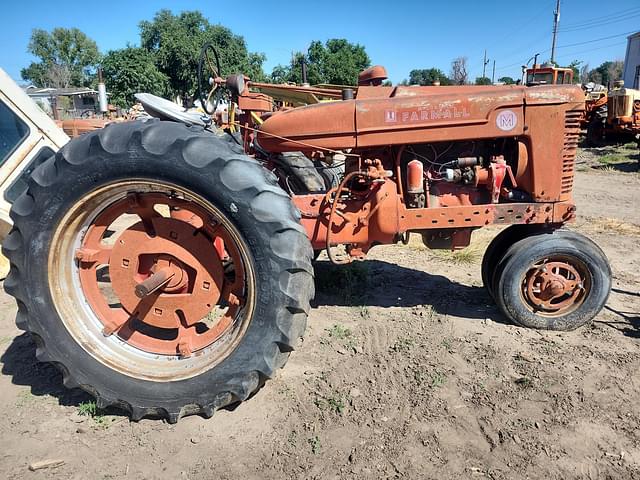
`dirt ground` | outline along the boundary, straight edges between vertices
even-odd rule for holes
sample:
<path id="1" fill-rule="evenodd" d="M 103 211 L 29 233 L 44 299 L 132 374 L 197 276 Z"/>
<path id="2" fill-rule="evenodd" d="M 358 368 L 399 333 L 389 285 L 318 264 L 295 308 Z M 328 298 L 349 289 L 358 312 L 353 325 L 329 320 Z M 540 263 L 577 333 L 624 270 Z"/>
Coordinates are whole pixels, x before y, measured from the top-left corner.
<path id="1" fill-rule="evenodd" d="M 116 412 L 95 412 L 87 394 L 65 390 L 55 367 L 35 363 L 33 342 L 15 328 L 13 299 L 0 291 L 0 479 L 175 479 L 354 478 L 627 479 L 640 478 L 640 230 L 640 179 L 635 152 L 628 150 L 622 160 L 609 160 L 607 151 L 593 149 L 580 153 L 575 193 L 581 219 L 572 227 L 588 235 L 603 248 L 613 265 L 614 288 L 607 307 L 591 326 L 569 333 L 540 332 L 512 326 L 500 315 L 481 285 L 480 264 L 483 250 L 497 230 L 478 232 L 471 247 L 462 253 L 429 252 L 414 237 L 408 246 L 375 247 L 367 262 L 341 269 L 321 260 L 317 266 L 317 293 L 305 338 L 284 369 L 254 397 L 232 411 L 220 411 L 210 420 L 189 416 L 174 426 L 154 419 L 133 423 Z M 57 459 L 64 464 L 32 472 L 29 463 Z"/>

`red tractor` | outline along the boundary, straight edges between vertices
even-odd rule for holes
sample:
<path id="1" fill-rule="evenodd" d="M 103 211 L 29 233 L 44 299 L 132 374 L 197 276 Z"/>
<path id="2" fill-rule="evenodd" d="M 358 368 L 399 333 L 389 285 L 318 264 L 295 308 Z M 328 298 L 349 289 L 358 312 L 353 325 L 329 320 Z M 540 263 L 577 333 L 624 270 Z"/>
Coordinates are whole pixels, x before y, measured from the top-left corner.
<path id="1" fill-rule="evenodd" d="M 152 120 L 118 123 L 76 138 L 36 169 L 10 212 L 15 225 L 2 247 L 12 266 L 4 288 L 17 299 L 17 327 L 30 332 L 37 346 L 37 358 L 60 367 L 67 387 L 80 387 L 94 395 L 100 408 L 112 405 L 127 410 L 134 421 L 148 415 L 165 417 L 173 423 L 186 414 L 212 415 L 215 410 L 246 399 L 283 365 L 304 331 L 314 289 L 313 254 L 325 249 L 336 265 L 364 259 L 373 246 L 404 241 L 410 232 L 419 233 L 430 248 L 460 249 L 469 244 L 473 230 L 489 225 L 510 225 L 491 242 L 482 263 L 483 282 L 504 315 L 520 326 L 558 330 L 572 330 L 590 321 L 603 308 L 611 287 L 611 272 L 605 255 L 591 240 L 562 227 L 576 217 L 572 194 L 574 164 L 585 94 L 572 85 L 427 87 L 381 86 L 381 67 L 362 72 L 359 87 L 341 91 L 341 98 L 291 109 L 258 91 L 244 75 L 221 76 L 216 61 L 208 61 L 201 72 L 204 104 L 226 102 L 228 112 L 215 118 L 228 129 L 220 132 L 209 119 L 179 114 L 160 104 L 154 113 L 181 121 Z"/>

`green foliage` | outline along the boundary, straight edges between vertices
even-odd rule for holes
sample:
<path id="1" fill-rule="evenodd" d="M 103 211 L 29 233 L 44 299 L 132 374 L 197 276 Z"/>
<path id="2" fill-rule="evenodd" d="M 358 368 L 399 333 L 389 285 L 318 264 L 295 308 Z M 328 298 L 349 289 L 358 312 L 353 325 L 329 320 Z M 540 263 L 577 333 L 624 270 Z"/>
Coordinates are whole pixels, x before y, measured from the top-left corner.
<path id="1" fill-rule="evenodd" d="M 498 83 L 499 82 L 509 85 L 515 84 L 517 82 L 512 77 L 506 76 L 498 79 Z"/>
<path id="2" fill-rule="evenodd" d="M 168 77 L 170 89 L 173 94 L 182 96 L 185 100 L 196 95 L 197 87 L 197 68 L 199 55 L 202 47 L 209 42 L 213 44 L 220 56 L 221 74 L 244 73 L 254 80 L 262 80 L 264 76 L 262 65 L 265 59 L 264 54 L 248 52 L 244 37 L 235 34 L 229 29 L 221 25 L 213 25 L 198 11 L 189 11 L 174 15 L 171 11 L 164 9 L 157 12 L 153 20 L 140 22 L 141 47 L 154 55 L 156 65 L 159 71 Z"/>
<path id="3" fill-rule="evenodd" d="M 409 74 L 409 83 L 413 85 L 433 85 L 434 82 L 438 81 L 442 85 L 450 85 L 451 83 L 450 79 L 440 69 L 434 68 L 428 69 L 416 69 L 412 70 Z"/>
<path id="4" fill-rule="evenodd" d="M 295 52 L 288 66 L 278 65 L 272 70 L 271 81 L 275 83 L 291 82 L 302 83 L 301 63 L 304 59 L 307 66 L 307 79 L 310 84 L 316 84 L 325 83 L 343 85 L 356 85 L 358 74 L 370 65 L 370 60 L 363 46 L 358 44 L 353 44 L 344 39 L 330 39 L 324 44 L 319 41 L 312 41 L 306 53 L 300 52 Z"/>
<path id="5" fill-rule="evenodd" d="M 437 388 L 443 386 L 446 382 L 447 378 L 445 373 L 438 371 L 434 371 L 431 375 L 431 387 L 433 388 Z"/>
<path id="6" fill-rule="evenodd" d="M 486 77 L 476 77 L 475 81 L 475 85 L 491 85 L 492 83 L 490 78 Z"/>
<path id="7" fill-rule="evenodd" d="M 340 324 L 335 324 L 329 329 L 327 329 L 330 337 L 340 339 L 345 339 L 352 335 L 352 331 L 347 327 Z"/>
<path id="8" fill-rule="evenodd" d="M 622 75 L 624 65 L 622 61 L 618 60 L 614 61 L 607 61 L 602 63 L 601 65 L 590 71 L 588 77 L 590 81 L 605 85 L 612 85 L 615 81 L 620 79 Z"/>
<path id="9" fill-rule="evenodd" d="M 133 94 L 140 92 L 146 92 L 165 97 L 169 90 L 169 81 L 166 75 L 159 71 L 154 62 L 154 56 L 145 49 L 128 46 L 122 49 L 111 51 L 104 57 L 102 64 L 104 79 L 110 93 L 110 102 L 124 108 L 131 106 L 135 101 Z"/>
<path id="10" fill-rule="evenodd" d="M 83 402 L 78 405 L 78 413 L 83 416 L 94 417 L 99 414 L 99 410 L 95 401 L 91 400 L 89 401 Z"/>
<path id="11" fill-rule="evenodd" d="M 573 71 L 573 83 L 579 83 L 580 81 L 580 66 L 583 62 L 578 60 L 573 60 L 567 67 L 567 68 L 571 68 Z"/>
<path id="12" fill-rule="evenodd" d="M 342 415 L 346 407 L 345 403 L 343 399 L 339 394 L 336 393 L 329 397 L 318 397 L 314 400 L 314 404 L 321 410 L 327 410 L 333 413 L 337 414 Z"/>
<path id="13" fill-rule="evenodd" d="M 39 58 L 39 62 L 33 62 L 21 71 L 22 78 L 31 82 L 38 87 L 52 87 L 57 88 L 75 86 L 85 86 L 91 83 L 96 66 L 99 62 L 100 56 L 96 43 L 80 30 L 76 28 L 66 29 L 68 28 L 55 28 L 50 32 L 40 29 L 33 29 L 28 47 L 28 52 Z"/>
<path id="14" fill-rule="evenodd" d="M 320 440 L 318 436 L 314 436 L 314 437 L 308 439 L 308 442 L 311 447 L 311 450 L 314 455 L 319 454 L 321 449 L 321 444 Z"/>

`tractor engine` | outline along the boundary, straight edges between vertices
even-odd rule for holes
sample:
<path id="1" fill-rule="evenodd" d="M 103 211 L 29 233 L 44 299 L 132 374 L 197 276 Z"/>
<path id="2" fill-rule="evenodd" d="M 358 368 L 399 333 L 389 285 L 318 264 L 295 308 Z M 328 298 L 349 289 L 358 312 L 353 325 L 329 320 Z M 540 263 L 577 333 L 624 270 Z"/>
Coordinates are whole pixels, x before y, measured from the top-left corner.
<path id="1" fill-rule="evenodd" d="M 419 232 L 431 248 L 462 248 L 468 244 L 472 230 L 491 223 L 524 223 L 561 224 L 573 218 L 575 208 L 571 201 L 575 159 L 585 95 L 578 86 L 564 85 L 527 88 L 522 86 L 452 87 L 359 87 L 355 99 L 309 106 L 273 114 L 262 125 L 257 135 L 259 147 L 273 153 L 303 150 L 310 158 L 322 151 L 328 159 L 334 153 L 346 156 L 345 176 L 340 186 L 324 194 L 293 195 L 293 200 L 303 214 L 303 222 L 316 250 L 343 243 L 355 258 L 361 258 L 371 246 L 406 239 L 407 232 Z"/>
<path id="2" fill-rule="evenodd" d="M 517 199 L 521 201 L 531 198 L 526 192 L 519 190 L 512 171 L 517 171 L 518 159 L 518 143 L 512 139 L 503 140 L 448 142 L 420 145 L 410 145 L 403 149 L 400 158 L 401 173 L 406 172 L 400 176 L 404 181 L 405 202 L 408 208 L 443 207 L 489 203 L 497 203 L 501 196 L 512 200 Z"/>

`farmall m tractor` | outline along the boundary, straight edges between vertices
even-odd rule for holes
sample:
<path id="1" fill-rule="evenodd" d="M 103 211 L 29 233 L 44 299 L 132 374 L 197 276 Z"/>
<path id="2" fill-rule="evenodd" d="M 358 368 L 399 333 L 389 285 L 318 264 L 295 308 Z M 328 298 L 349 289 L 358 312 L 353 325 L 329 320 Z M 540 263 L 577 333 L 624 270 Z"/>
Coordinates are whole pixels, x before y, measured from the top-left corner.
<path id="1" fill-rule="evenodd" d="M 37 346 L 37 359 L 58 365 L 67 387 L 80 387 L 96 396 L 99 408 L 115 405 L 128 411 L 134 421 L 148 415 L 165 417 L 173 423 L 186 414 L 212 415 L 215 410 L 247 399 L 286 361 L 303 332 L 314 291 L 313 252 L 324 250 L 336 265 L 363 260 L 373 246 L 401 242 L 411 232 L 419 233 L 428 247 L 458 249 L 469 244 L 473 230 L 489 225 L 510 225 L 491 242 L 482 264 L 482 280 L 503 314 L 519 326 L 570 331 L 590 321 L 606 303 L 610 288 L 610 269 L 604 253 L 590 240 L 562 227 L 576 216 L 572 195 L 575 156 L 585 95 L 572 85 L 541 86 L 381 87 L 382 67 L 362 72 L 359 87 L 342 91 L 342 99 L 286 109 L 242 75 L 221 76 L 216 60 L 204 50 L 203 103 L 228 99 L 227 113 L 215 119 L 228 130 L 221 132 L 210 121 L 176 113 L 174 107 L 155 105 L 156 115 L 181 121 L 153 120 L 114 124 L 74 139 L 32 172 L 26 190 L 15 200 L 11 214 L 14 226 L 2 247 L 12 266 L 4 288 L 17 299 L 17 327 L 30 332 Z"/>

